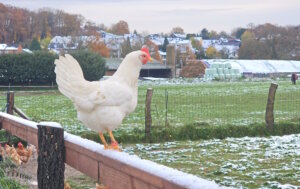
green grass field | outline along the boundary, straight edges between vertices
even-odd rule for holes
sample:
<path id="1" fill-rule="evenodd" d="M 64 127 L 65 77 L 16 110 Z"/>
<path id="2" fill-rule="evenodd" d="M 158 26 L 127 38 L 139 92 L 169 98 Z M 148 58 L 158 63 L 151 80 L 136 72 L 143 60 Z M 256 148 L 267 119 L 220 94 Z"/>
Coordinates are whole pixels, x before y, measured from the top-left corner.
<path id="1" fill-rule="evenodd" d="M 166 126 L 166 120 L 168 125 L 172 127 L 195 123 L 207 123 L 211 125 L 222 125 L 226 124 L 241 125 L 247 125 L 255 123 L 263 123 L 268 93 L 269 88 L 271 81 L 256 81 L 252 82 L 210 82 L 174 84 L 158 84 L 154 82 L 144 83 L 139 88 L 138 105 L 134 113 L 125 119 L 119 131 L 130 132 L 136 129 L 144 129 L 144 119 L 145 97 L 147 88 L 153 88 L 154 92 L 152 102 L 152 120 L 154 126 Z M 87 130 L 76 118 L 76 112 L 71 101 L 62 95 L 56 90 L 48 90 L 20 91 L 15 91 L 15 105 L 22 110 L 35 121 L 55 121 L 61 123 L 64 128 L 71 133 L 77 133 Z M 293 85 L 288 81 L 276 81 L 279 85 L 276 95 L 275 106 L 275 121 L 279 121 L 295 119 L 299 119 L 300 107 L 300 85 Z M 6 96 L 3 91 L 3 98 Z M 6 104 L 3 99 L 3 106 Z"/>

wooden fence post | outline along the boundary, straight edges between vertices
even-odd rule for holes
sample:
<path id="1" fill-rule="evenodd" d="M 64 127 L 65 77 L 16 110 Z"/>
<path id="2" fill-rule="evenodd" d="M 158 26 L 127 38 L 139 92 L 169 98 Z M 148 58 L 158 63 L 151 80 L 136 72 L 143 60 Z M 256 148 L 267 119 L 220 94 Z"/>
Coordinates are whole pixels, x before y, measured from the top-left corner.
<path id="1" fill-rule="evenodd" d="M 274 108 L 275 96 L 278 85 L 279 84 L 271 83 L 269 90 L 269 93 L 267 103 L 265 117 L 266 125 L 269 130 L 272 130 L 274 126 Z"/>
<path id="2" fill-rule="evenodd" d="M 7 91 L 7 108 L 6 112 L 9 114 L 12 114 L 13 116 L 14 101 L 14 93 L 13 91 L 9 91 L 8 93 Z"/>
<path id="3" fill-rule="evenodd" d="M 42 122 L 37 125 L 38 129 L 38 168 L 37 172 L 38 186 L 39 189 L 64 189 L 64 177 L 65 163 L 64 165 L 65 158 L 64 135 L 64 131 L 60 124 L 51 122 Z"/>
<path id="4" fill-rule="evenodd" d="M 146 140 L 151 140 L 151 128 L 152 124 L 151 109 L 151 102 L 153 93 L 153 89 L 152 88 L 148 88 L 147 90 L 145 106 L 145 134 Z"/>
<path id="5" fill-rule="evenodd" d="M 9 114 L 13 115 L 14 113 L 13 114 L 14 110 L 13 112 L 14 104 L 14 92 L 12 91 L 8 91 L 7 94 L 7 101 L 6 112 Z M 12 136 L 9 132 L 6 132 L 7 143 L 10 143 Z"/>

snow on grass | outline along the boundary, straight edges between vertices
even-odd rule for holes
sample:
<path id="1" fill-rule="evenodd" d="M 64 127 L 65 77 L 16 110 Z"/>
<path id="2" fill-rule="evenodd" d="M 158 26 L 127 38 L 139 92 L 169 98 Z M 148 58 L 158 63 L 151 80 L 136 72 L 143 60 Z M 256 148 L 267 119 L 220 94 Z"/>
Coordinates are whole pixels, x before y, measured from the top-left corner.
<path id="1" fill-rule="evenodd" d="M 239 138 L 228 138 L 223 140 L 219 140 L 174 142 L 168 142 L 160 144 L 140 144 L 124 146 L 126 152 L 137 155 L 143 158 L 148 159 L 190 173 L 194 174 L 207 179 L 213 180 L 222 185 L 241 188 L 286 188 L 295 189 L 300 186 L 300 134 L 295 135 L 281 136 L 275 136 L 268 138 L 249 137 Z"/>

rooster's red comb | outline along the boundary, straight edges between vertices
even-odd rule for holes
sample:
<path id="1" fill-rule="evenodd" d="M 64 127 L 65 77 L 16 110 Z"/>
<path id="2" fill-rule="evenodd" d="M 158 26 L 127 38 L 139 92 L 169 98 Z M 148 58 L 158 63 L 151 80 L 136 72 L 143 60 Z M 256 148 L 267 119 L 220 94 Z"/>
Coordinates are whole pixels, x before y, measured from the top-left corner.
<path id="1" fill-rule="evenodd" d="M 23 145 L 20 141 L 18 144 L 18 147 L 24 146 Z"/>
<path id="2" fill-rule="evenodd" d="M 150 56 L 149 49 L 148 50 L 147 46 L 143 46 L 141 49 L 141 51 L 145 52 L 146 54 Z"/>

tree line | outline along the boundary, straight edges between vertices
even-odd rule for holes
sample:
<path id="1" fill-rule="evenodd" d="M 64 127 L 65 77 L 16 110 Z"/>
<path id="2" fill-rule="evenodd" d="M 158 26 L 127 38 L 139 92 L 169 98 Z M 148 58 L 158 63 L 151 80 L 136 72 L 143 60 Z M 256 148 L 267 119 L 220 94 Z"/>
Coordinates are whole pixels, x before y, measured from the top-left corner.
<path id="1" fill-rule="evenodd" d="M 21 43 L 32 40 L 33 38 L 42 39 L 53 36 L 58 35 L 69 35 L 76 34 L 80 31 L 80 27 L 83 20 L 83 17 L 79 15 L 72 15 L 59 10 L 41 9 L 37 12 L 28 11 L 28 10 L 20 8 L 10 6 L 6 6 L 0 3 L 0 28 L 1 32 L 0 37 L 0 42 L 9 44 L 16 43 Z"/>
<path id="2" fill-rule="evenodd" d="M 87 21 L 82 15 L 76 14 L 70 14 L 65 12 L 61 10 L 55 10 L 48 8 L 39 9 L 37 12 L 30 11 L 26 9 L 19 8 L 7 5 L 0 3 L 0 43 L 14 44 L 23 43 L 28 43 L 35 38 L 39 41 L 56 36 L 67 36 L 90 35 L 95 35 L 101 29 L 112 32 L 113 33 L 123 35 L 121 34 L 129 33 L 128 23 L 124 21 L 120 21 L 109 28 L 102 24 L 98 25 L 90 21 Z"/>
<path id="3" fill-rule="evenodd" d="M 103 30 L 117 35 L 121 35 L 130 33 L 129 27 L 127 22 L 122 20 L 108 27 L 103 24 L 97 24 L 87 20 L 82 16 L 78 14 L 70 14 L 60 10 L 55 10 L 47 8 L 41 9 L 35 12 L 24 9 L 6 5 L 0 3 L 0 43 L 13 44 L 22 44 L 22 46 L 28 48 L 32 45 L 33 39 L 37 40 L 43 48 L 47 48 L 50 41 L 53 36 L 68 36 L 93 35 L 100 39 L 99 30 Z M 218 32 L 204 28 L 198 33 L 191 33 L 186 35 L 191 41 L 193 47 L 199 52 L 196 56 L 199 58 L 228 58 L 225 51 L 217 51 L 213 48 L 208 49 L 208 51 L 204 52 L 200 43 L 193 39 L 193 37 L 199 36 L 203 39 L 232 38 L 236 38 L 241 40 L 241 45 L 238 54 L 240 59 L 291 59 L 300 60 L 300 25 L 296 26 L 280 26 L 268 23 L 260 25 L 249 24 L 246 28 L 236 28 L 229 34 L 224 31 Z M 105 57 L 109 57 L 110 51 L 103 42 L 99 42 L 99 39 L 89 43 L 87 48 Z M 132 50 L 139 49 L 143 43 L 151 43 L 146 40 L 137 44 L 133 44 L 129 47 L 127 39 L 121 47 L 124 51 L 123 56 Z M 185 34 L 184 29 L 178 26 L 171 29 L 170 33 L 176 33 Z M 167 40 L 159 50 L 165 51 Z M 168 34 L 161 33 L 160 35 L 167 36 Z M 152 48 L 157 50 L 157 46 Z M 133 33 L 137 34 L 136 29 Z M 145 32 L 141 35 L 147 35 Z"/>
<path id="4" fill-rule="evenodd" d="M 197 55 L 201 58 L 228 58 L 228 56 L 224 50 L 218 51 L 212 47 L 208 48 L 204 53 L 201 43 L 200 43 L 193 39 L 194 36 L 200 36 L 204 39 L 232 38 L 235 38 L 241 40 L 241 44 L 238 51 L 238 59 L 254 59 L 295 60 L 300 60 L 300 25 L 296 26 L 280 26 L 268 23 L 259 25 L 250 24 L 245 28 L 237 28 L 232 31 L 230 35 L 225 32 L 208 31 L 205 27 L 198 35 L 193 35 L 191 34 L 188 36 L 191 40 L 192 46 L 201 53 Z"/>
<path id="5" fill-rule="evenodd" d="M 239 50 L 239 59 L 275 59 L 296 60 L 300 60 L 300 25 L 296 26 L 288 26 L 284 27 L 271 24 L 267 23 L 262 25 L 254 26 L 247 28 L 241 28 L 237 30 L 236 35 L 240 35 L 241 41 L 242 41 L 241 46 Z M 242 30 L 244 32 L 238 32 Z"/>

